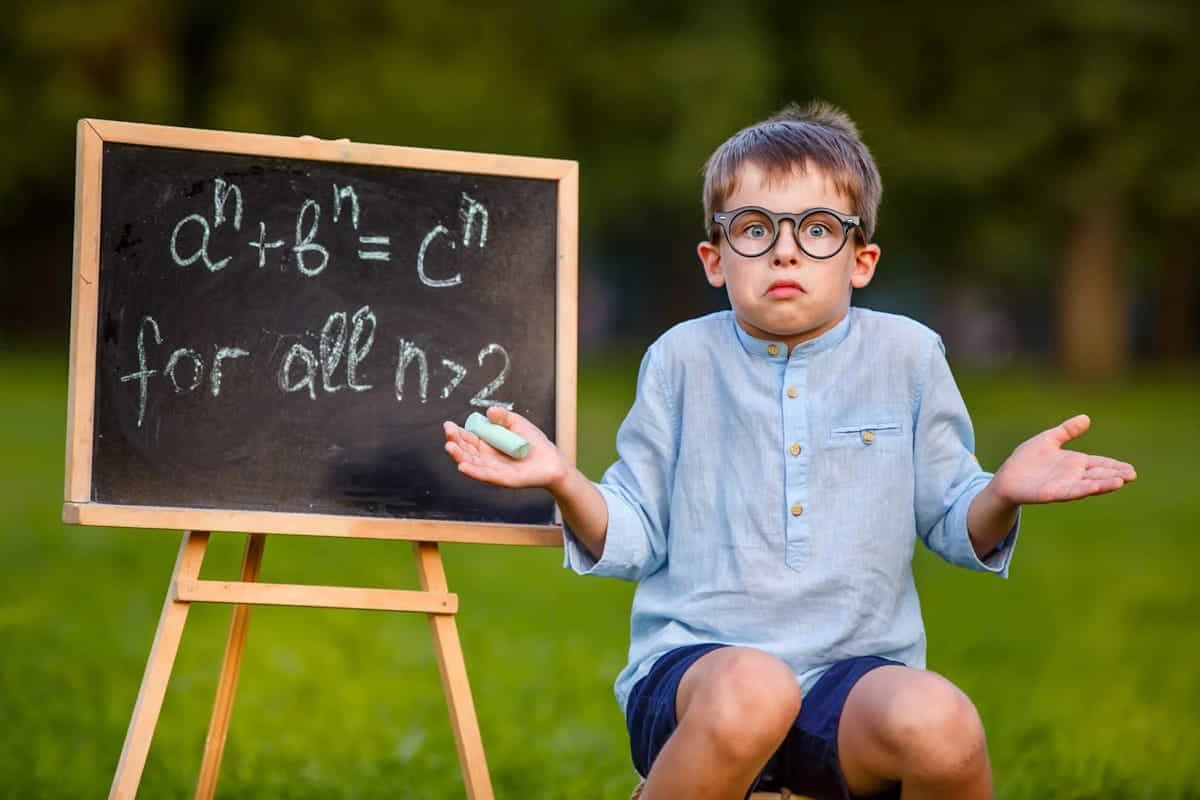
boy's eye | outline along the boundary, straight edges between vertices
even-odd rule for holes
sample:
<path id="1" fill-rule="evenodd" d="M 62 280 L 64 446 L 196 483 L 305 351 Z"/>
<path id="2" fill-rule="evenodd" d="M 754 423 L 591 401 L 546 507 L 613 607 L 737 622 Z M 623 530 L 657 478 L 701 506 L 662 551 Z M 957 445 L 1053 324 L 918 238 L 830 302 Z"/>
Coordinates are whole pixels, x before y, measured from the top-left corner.
<path id="1" fill-rule="evenodd" d="M 734 217 L 730 226 L 731 235 L 736 239 L 757 242 L 770 239 L 775 233 L 770 219 L 756 210 L 750 209 L 741 212 Z"/>
<path id="2" fill-rule="evenodd" d="M 807 241 L 812 242 L 822 239 L 836 240 L 841 230 L 841 222 L 822 210 L 821 212 L 812 212 L 803 219 L 799 228 L 800 236 Z"/>

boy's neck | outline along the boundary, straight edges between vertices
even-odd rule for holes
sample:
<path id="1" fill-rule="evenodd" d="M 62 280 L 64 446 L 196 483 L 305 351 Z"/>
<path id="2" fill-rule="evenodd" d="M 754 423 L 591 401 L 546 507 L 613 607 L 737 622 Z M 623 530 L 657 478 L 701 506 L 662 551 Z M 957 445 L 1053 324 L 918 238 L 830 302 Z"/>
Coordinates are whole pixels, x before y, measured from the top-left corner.
<path id="1" fill-rule="evenodd" d="M 787 353 L 789 357 L 796 347 L 818 338 L 837 327 L 849 315 L 849 306 L 839 316 L 816 328 L 792 335 L 775 335 L 749 325 L 735 315 L 736 322 L 743 331 L 749 336 L 756 339 L 773 342 L 783 342 L 787 348 Z"/>

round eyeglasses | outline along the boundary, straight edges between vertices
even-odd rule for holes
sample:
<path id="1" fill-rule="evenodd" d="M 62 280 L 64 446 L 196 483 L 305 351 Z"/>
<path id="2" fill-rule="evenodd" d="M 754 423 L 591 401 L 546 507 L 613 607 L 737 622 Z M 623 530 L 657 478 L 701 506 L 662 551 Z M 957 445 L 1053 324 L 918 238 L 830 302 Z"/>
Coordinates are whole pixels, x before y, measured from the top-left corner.
<path id="1" fill-rule="evenodd" d="M 732 249 L 741 256 L 749 258 L 759 257 L 772 249 L 776 243 L 783 220 L 791 220 L 796 243 L 804 253 L 813 259 L 827 259 L 833 257 L 843 248 L 851 230 L 861 226 L 861 216 L 849 215 L 827 208 L 816 208 L 794 213 L 777 213 L 758 206 L 745 206 L 725 212 L 713 213 L 713 222 L 721 227 Z"/>

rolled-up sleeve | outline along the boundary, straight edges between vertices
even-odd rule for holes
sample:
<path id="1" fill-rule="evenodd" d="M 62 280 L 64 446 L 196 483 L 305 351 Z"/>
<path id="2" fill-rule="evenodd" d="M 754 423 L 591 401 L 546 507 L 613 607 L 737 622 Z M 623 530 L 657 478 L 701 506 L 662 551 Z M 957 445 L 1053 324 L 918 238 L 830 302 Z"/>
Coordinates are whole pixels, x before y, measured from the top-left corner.
<path id="1" fill-rule="evenodd" d="M 677 453 L 678 424 L 654 346 L 643 357 L 639 372 L 635 402 L 617 434 L 618 459 L 596 485 L 607 504 L 608 521 L 603 552 L 598 560 L 580 543 L 568 526 L 564 526 L 564 566 L 580 574 L 615 577 L 635 581 L 655 572 L 665 561 L 670 499 Z"/>
<path id="2" fill-rule="evenodd" d="M 996 548 L 983 559 L 978 558 L 970 539 L 967 523 L 968 509 L 975 496 L 987 486 L 993 475 L 982 470 L 974 456 L 974 436 L 969 416 L 946 359 L 942 342 L 938 337 L 931 348 L 926 379 L 919 395 L 914 432 L 914 501 L 918 535 L 929 548 L 947 562 L 970 569 L 989 572 L 1006 577 L 1018 533 L 1020 518 Z"/>

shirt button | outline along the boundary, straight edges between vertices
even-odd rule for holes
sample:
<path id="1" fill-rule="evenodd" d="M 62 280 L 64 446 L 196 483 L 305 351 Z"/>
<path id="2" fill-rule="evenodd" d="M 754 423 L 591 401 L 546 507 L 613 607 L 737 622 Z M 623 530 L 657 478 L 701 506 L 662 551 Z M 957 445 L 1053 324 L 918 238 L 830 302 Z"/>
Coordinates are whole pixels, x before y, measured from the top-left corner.
<path id="1" fill-rule="evenodd" d="M 802 449 L 799 443 L 794 443 L 790 446 L 789 451 L 792 456 L 799 456 Z"/>
<path id="2" fill-rule="evenodd" d="M 875 434 L 872 430 L 867 430 L 862 432 L 862 441 L 866 444 L 871 444 L 875 439 Z"/>
<path id="3" fill-rule="evenodd" d="M 793 386 L 787 388 L 786 393 L 788 397 L 793 399 L 797 398 L 799 393 L 797 388 Z"/>
<path id="4" fill-rule="evenodd" d="M 793 516 L 798 517 L 803 513 L 803 509 L 802 505 L 796 504 L 791 506 L 790 512 Z"/>
<path id="5" fill-rule="evenodd" d="M 769 344 L 767 347 L 767 352 L 772 356 L 778 355 L 779 351 L 778 345 L 774 344 Z"/>

